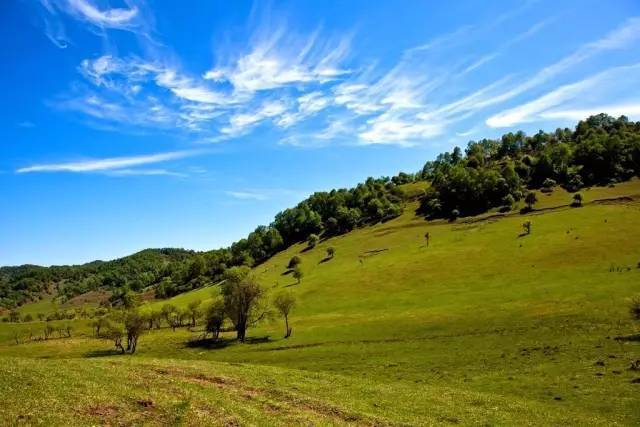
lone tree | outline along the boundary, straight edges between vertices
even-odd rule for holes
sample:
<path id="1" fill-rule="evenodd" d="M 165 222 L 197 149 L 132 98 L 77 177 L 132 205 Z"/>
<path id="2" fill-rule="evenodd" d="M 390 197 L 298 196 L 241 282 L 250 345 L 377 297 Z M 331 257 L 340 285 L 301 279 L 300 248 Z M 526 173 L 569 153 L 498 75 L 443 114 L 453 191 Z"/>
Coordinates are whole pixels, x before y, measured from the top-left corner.
<path id="1" fill-rule="evenodd" d="M 198 316 L 199 318 L 200 312 L 200 308 L 201 302 L 200 300 L 196 300 L 189 303 L 187 308 L 191 319 L 191 323 L 190 326 L 195 328 L 196 324 L 196 320 Z"/>
<path id="2" fill-rule="evenodd" d="M 582 205 L 583 200 L 583 196 L 579 193 L 575 193 L 573 197 L 572 206 L 575 207 L 581 207 Z"/>
<path id="3" fill-rule="evenodd" d="M 293 256 L 290 260 L 287 267 L 289 269 L 293 269 L 297 266 L 302 262 L 301 258 L 298 256 Z"/>
<path id="4" fill-rule="evenodd" d="M 538 202 L 536 194 L 533 192 L 529 192 L 525 197 L 524 202 L 525 200 L 526 207 L 529 211 L 533 209 L 533 205 Z"/>
<path id="5" fill-rule="evenodd" d="M 302 277 L 303 279 L 304 274 L 300 266 L 296 266 L 294 269 L 293 273 L 293 277 L 297 280 L 297 284 L 300 284 Z"/>
<path id="6" fill-rule="evenodd" d="M 280 293 L 274 300 L 274 305 L 280 314 L 284 317 L 285 323 L 285 339 L 291 336 L 292 330 L 289 326 L 288 319 L 289 314 L 291 310 L 295 307 L 296 301 L 294 296 L 290 293 Z"/>
<path id="7" fill-rule="evenodd" d="M 308 248 L 311 249 L 315 248 L 319 241 L 320 240 L 318 235 L 313 233 L 308 236 L 307 245 L 308 243 Z"/>
<path id="8" fill-rule="evenodd" d="M 335 253 L 335 248 L 333 247 L 328 247 L 326 250 L 327 256 L 332 259 L 334 257 Z"/>
<path id="9" fill-rule="evenodd" d="M 531 222 L 529 221 L 525 221 L 522 226 L 524 231 L 525 236 L 526 235 L 529 235 L 531 231 Z"/>
<path id="10" fill-rule="evenodd" d="M 127 346 L 126 350 L 131 354 L 135 353 L 137 347 L 138 339 L 140 335 L 144 329 L 145 320 L 143 316 L 136 311 L 131 311 L 126 314 L 124 326 L 127 337 Z"/>
<path id="11" fill-rule="evenodd" d="M 217 300 L 209 305 L 206 309 L 204 313 L 205 333 L 205 339 L 207 334 L 211 333 L 214 339 L 217 340 L 224 322 L 225 316 L 225 304 L 223 300 Z"/>
<path id="12" fill-rule="evenodd" d="M 236 330 L 238 340 L 244 343 L 247 328 L 254 325 L 266 316 L 266 311 L 262 305 L 262 301 L 264 294 L 264 290 L 251 273 L 249 268 L 245 266 L 230 268 L 225 274 L 226 279 L 222 288 L 225 310 L 226 314 L 232 322 Z"/>

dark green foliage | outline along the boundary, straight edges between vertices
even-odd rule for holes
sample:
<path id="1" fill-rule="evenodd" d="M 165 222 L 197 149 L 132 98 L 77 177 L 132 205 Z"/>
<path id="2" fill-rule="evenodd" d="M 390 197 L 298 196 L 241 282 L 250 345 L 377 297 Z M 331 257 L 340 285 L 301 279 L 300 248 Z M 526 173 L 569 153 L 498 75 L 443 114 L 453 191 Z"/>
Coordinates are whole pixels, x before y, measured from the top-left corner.
<path id="1" fill-rule="evenodd" d="M 535 203 L 537 203 L 537 197 L 535 193 L 531 192 L 529 192 L 525 197 L 524 201 L 526 205 L 528 210 L 532 210 Z"/>
<path id="2" fill-rule="evenodd" d="M 221 281 L 229 268 L 239 266 L 253 267 L 294 243 L 307 241 L 311 235 L 326 237 L 346 233 L 357 227 L 388 220 L 401 214 L 403 207 L 402 191 L 397 186 L 421 180 L 431 180 L 431 185 L 421 201 L 420 211 L 429 217 L 454 219 L 458 217 L 478 214 L 493 208 L 508 211 L 530 189 L 544 188 L 550 190 L 556 183 L 575 193 L 586 185 L 610 184 L 627 180 L 640 173 L 640 122 L 631 122 L 625 117 L 615 118 L 602 114 L 580 121 L 575 130 L 559 129 L 552 133 L 539 132 L 531 137 L 521 132 L 509 133 L 496 140 L 488 139 L 470 142 L 464 153 L 457 147 L 450 153 L 444 153 L 425 164 L 421 172 L 414 174 L 401 173 L 394 177 L 369 178 L 353 188 L 315 193 L 294 207 L 278 213 L 271 225 L 258 227 L 250 234 L 229 247 L 201 253 L 179 249 L 148 249 L 124 258 L 106 262 L 98 261 L 76 266 L 54 266 L 49 268 L 30 265 L 0 268 L 0 307 L 14 308 L 28 301 L 34 301 L 46 294 L 55 294 L 60 303 L 81 294 L 98 289 L 112 291 L 111 305 L 134 308 L 137 293 L 155 289 L 156 297 L 165 298 Z"/>
<path id="3" fill-rule="evenodd" d="M 225 304 L 223 300 L 217 300 L 208 306 L 204 312 L 205 336 L 210 333 L 213 336 L 214 340 L 217 340 L 225 319 Z"/>
<path id="4" fill-rule="evenodd" d="M 292 269 L 293 269 L 298 266 L 301 262 L 302 261 L 300 257 L 296 255 L 291 258 L 288 264 L 287 268 Z"/>
<path id="5" fill-rule="evenodd" d="M 570 204 L 574 207 L 580 207 L 582 206 L 583 198 L 581 194 L 580 193 L 576 193 L 573 195 L 572 204 Z"/>
<path id="6" fill-rule="evenodd" d="M 333 258 L 335 255 L 335 248 L 333 247 L 328 247 L 326 250 L 327 255 L 329 258 Z"/>
<path id="7" fill-rule="evenodd" d="M 464 157 L 460 155 L 460 150 L 442 154 L 434 161 L 426 162 L 420 178 L 430 180 L 432 184 L 421 204 L 421 212 L 430 217 L 448 217 L 455 208 L 464 216 L 478 214 L 494 207 L 505 206 L 505 197 L 509 195 L 518 201 L 526 188 L 542 188 L 547 192 L 557 183 L 572 191 L 577 191 L 585 185 L 605 184 L 627 180 L 640 173 L 640 122 L 630 122 L 623 116 L 617 119 L 601 113 L 579 122 L 575 130 L 559 129 L 552 133 L 540 132 L 533 136 L 527 136 L 521 132 L 505 134 L 500 140 L 483 140 L 469 143 Z M 534 203 L 528 203 L 530 209 Z"/>
<path id="8" fill-rule="evenodd" d="M 247 266 L 230 268 L 225 276 L 225 281 L 222 287 L 222 293 L 224 301 L 225 312 L 233 324 L 236 330 L 238 341 L 244 342 L 246 335 L 246 330 L 250 327 L 254 325 L 266 315 L 266 311 L 262 306 L 262 302 L 264 291 L 262 287 L 256 280 L 251 273 Z"/>
<path id="9" fill-rule="evenodd" d="M 316 234 L 312 234 L 308 236 L 307 240 L 308 248 L 312 249 L 313 248 L 317 245 L 320 239 L 318 235 Z"/>

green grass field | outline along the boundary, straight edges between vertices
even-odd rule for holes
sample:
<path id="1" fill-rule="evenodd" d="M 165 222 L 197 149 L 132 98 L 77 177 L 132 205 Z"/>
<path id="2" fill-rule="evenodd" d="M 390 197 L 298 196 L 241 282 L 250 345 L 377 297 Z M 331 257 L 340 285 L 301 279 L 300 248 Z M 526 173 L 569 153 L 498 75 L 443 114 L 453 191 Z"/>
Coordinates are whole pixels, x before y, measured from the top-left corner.
<path id="1" fill-rule="evenodd" d="M 228 332 L 216 348 L 190 348 L 187 344 L 199 331 L 161 329 L 142 336 L 135 356 L 114 355 L 110 342 L 92 338 L 87 320 L 72 321 L 73 337 L 15 344 L 14 339 L 40 333 L 43 323 L 0 324 L 0 424 L 49 425 L 71 424 L 180 425 L 343 425 L 640 425 L 639 372 L 628 369 L 631 362 L 640 358 L 640 342 L 613 340 L 617 336 L 638 332 L 627 313 L 629 298 L 640 293 L 640 184 L 637 180 L 612 187 L 584 190 L 585 207 L 570 208 L 571 195 L 558 188 L 549 195 L 540 194 L 536 210 L 528 215 L 491 213 L 450 223 L 443 221 L 428 222 L 414 214 L 417 203 L 410 204 L 400 218 L 321 242 L 314 250 L 304 251 L 305 245 L 295 245 L 254 269 L 271 296 L 285 289 L 295 294 L 299 302 L 290 319 L 294 335 L 285 341 L 283 322 L 276 317 L 249 331 L 250 342 L 239 345 Z M 168 302 L 181 306 L 217 295 L 215 286 L 177 296 Z M 300 255 L 304 277 L 299 285 L 284 268 L 293 255 Z M 23 313 L 50 309 L 45 301 L 24 306 Z M 523 221 L 532 221 L 532 234 L 521 237 Z M 334 259 L 325 259 L 329 245 L 337 249 Z M 154 301 L 146 306 L 160 306 L 168 301 Z M 428 231 L 431 237 L 428 248 L 423 235 Z M 410 196 L 421 188 L 406 188 Z"/>

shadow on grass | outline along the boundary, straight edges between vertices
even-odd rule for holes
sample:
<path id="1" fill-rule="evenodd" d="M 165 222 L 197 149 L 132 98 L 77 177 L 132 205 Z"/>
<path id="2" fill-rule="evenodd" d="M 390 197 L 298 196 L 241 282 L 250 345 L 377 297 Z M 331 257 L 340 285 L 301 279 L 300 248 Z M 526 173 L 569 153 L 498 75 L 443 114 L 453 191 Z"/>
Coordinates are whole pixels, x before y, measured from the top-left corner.
<path id="1" fill-rule="evenodd" d="M 265 336 L 261 337 L 251 337 L 245 338 L 245 340 L 244 344 L 250 344 L 250 345 L 254 344 L 258 344 L 267 343 L 271 341 L 269 336 Z"/>
<path id="2" fill-rule="evenodd" d="M 319 264 L 325 263 L 331 260 L 333 258 L 329 256 L 328 256 L 319 261 Z"/>
<path id="3" fill-rule="evenodd" d="M 122 352 L 118 350 L 114 349 L 105 349 L 103 350 L 92 350 L 84 354 L 84 357 L 89 358 L 105 357 L 118 355 L 122 355 Z"/>
<path id="4" fill-rule="evenodd" d="M 236 339 L 220 338 L 216 339 L 212 338 L 200 338 L 196 339 L 190 340 L 185 343 L 185 347 L 192 348 L 217 349 L 222 349 L 236 342 Z"/>
<path id="5" fill-rule="evenodd" d="M 192 348 L 215 349 L 222 349 L 234 344 L 241 344 L 236 338 L 218 338 L 217 340 L 212 338 L 198 338 L 196 339 L 190 340 L 185 343 L 185 347 Z M 271 342 L 270 336 L 263 336 L 261 337 L 246 337 L 243 344 L 248 344 L 250 345 L 267 343 Z"/>
<path id="6" fill-rule="evenodd" d="M 285 276 L 293 273 L 294 270 L 293 269 L 289 269 L 285 271 L 280 275 Z"/>

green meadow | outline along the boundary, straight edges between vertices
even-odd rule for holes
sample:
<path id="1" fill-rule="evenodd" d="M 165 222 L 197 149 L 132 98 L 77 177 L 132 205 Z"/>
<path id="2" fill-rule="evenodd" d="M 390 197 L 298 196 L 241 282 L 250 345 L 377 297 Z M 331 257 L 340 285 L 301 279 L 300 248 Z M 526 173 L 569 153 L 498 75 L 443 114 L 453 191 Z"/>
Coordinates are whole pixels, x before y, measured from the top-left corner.
<path id="1" fill-rule="evenodd" d="M 527 214 L 490 212 L 477 217 L 428 221 L 415 214 L 418 202 L 410 202 L 399 218 L 325 240 L 309 251 L 304 244 L 293 245 L 253 269 L 270 298 L 283 290 L 294 294 L 298 302 L 290 317 L 293 336 L 284 340 L 284 322 L 275 314 L 248 331 L 248 341 L 238 344 L 232 332 L 224 332 L 218 342 L 200 346 L 191 342 L 202 333 L 202 326 L 172 330 L 167 327 L 143 333 L 135 355 L 118 355 L 110 341 L 94 338 L 88 320 L 57 321 L 53 324 L 72 327 L 72 336 L 39 341 L 27 339 L 42 334 L 44 322 L 0 323 L 0 425 L 307 425 L 636 425 L 640 424 L 640 371 L 630 369 L 631 362 L 640 359 L 640 341 L 614 339 L 639 332 L 628 313 L 629 300 L 640 293 L 640 181 L 636 180 L 610 187 L 593 187 L 583 191 L 583 207 L 570 207 L 572 195 L 557 187 L 551 194 L 539 194 L 535 210 Z M 167 301 L 183 308 L 193 300 L 209 301 L 220 294 L 216 284 L 167 299 L 144 302 L 142 310 L 160 309 Z M 21 307 L 22 314 L 50 313 L 53 303 L 47 299 Z M 286 267 L 292 256 L 299 255 L 304 276 L 298 285 Z M 413 183 L 404 189 L 409 199 L 423 189 Z M 522 224 L 530 220 L 531 232 L 525 236 Z M 335 247 L 335 257 L 326 257 L 328 247 Z"/>

